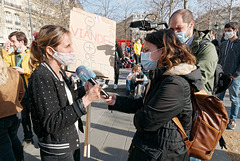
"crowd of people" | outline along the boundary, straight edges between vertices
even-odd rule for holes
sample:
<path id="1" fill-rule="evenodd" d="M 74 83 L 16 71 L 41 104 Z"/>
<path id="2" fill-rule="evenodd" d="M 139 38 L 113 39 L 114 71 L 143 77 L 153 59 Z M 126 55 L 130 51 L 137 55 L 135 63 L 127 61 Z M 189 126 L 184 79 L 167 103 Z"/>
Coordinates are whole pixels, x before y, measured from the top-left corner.
<path id="1" fill-rule="evenodd" d="M 134 114 L 134 125 L 136 129 L 129 151 L 128 161 L 156 161 L 173 160 L 182 161 L 189 160 L 193 161 L 198 159 L 189 157 L 187 149 L 177 128 L 172 118 L 177 116 L 187 134 L 191 133 L 192 120 L 191 87 L 196 92 L 208 94 L 212 94 L 214 85 L 214 75 L 217 64 L 221 64 L 225 74 L 232 74 L 233 81 L 229 88 L 231 107 L 230 118 L 227 128 L 235 129 L 239 108 L 239 99 L 238 95 L 240 79 L 240 40 L 237 35 L 239 26 L 238 22 L 228 22 L 224 28 L 226 41 L 215 40 L 213 31 L 199 31 L 193 28 L 195 24 L 191 10 L 181 9 L 174 12 L 169 19 L 170 29 L 163 29 L 147 34 L 143 43 L 138 38 L 133 47 L 133 57 L 130 52 L 123 53 L 121 47 L 116 43 L 115 50 L 115 61 L 114 70 L 115 76 L 114 89 L 117 89 L 120 67 L 132 68 L 126 79 L 126 96 L 120 96 L 113 94 L 108 98 L 100 94 L 102 87 L 98 84 L 93 86 L 91 83 L 87 82 L 82 86 L 75 87 L 73 81 L 62 68 L 72 63 L 74 59 L 74 53 L 70 31 L 60 26 L 54 25 L 47 25 L 42 27 L 39 32 L 34 33 L 34 39 L 29 47 L 27 38 L 23 31 L 15 31 L 10 34 L 0 57 L 0 160 L 19 161 L 24 160 L 23 149 L 27 144 L 33 144 L 33 134 L 32 127 L 37 136 L 41 159 L 45 161 L 72 161 L 80 160 L 80 147 L 79 132 L 83 132 L 83 125 L 81 117 L 87 113 L 86 108 L 91 103 L 103 98 L 109 109 Z M 141 98 L 127 97 L 137 85 L 145 85 L 145 91 Z M 22 144 L 17 135 L 20 121 L 18 116 L 20 112 L 24 136 Z M 223 101 L 226 90 L 217 96 Z M 149 71 L 148 79 L 143 71 Z M 109 80 L 105 82 L 106 86 Z"/>

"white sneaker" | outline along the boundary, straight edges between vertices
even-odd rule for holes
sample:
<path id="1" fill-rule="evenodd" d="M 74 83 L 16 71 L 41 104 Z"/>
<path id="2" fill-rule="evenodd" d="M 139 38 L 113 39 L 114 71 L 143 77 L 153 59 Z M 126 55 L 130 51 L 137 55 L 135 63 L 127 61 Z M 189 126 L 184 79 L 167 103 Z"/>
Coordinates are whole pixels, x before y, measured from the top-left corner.
<path id="1" fill-rule="evenodd" d="M 117 89 L 118 85 L 117 87 L 117 84 L 114 84 L 114 88 L 112 89 Z"/>
<path id="2" fill-rule="evenodd" d="M 108 85 L 107 84 L 103 84 L 102 87 L 102 89 L 108 88 Z"/>
<path id="3" fill-rule="evenodd" d="M 236 122 L 232 119 L 230 119 L 229 123 L 227 125 L 227 129 L 233 129 L 231 130 L 235 129 L 236 125 Z"/>

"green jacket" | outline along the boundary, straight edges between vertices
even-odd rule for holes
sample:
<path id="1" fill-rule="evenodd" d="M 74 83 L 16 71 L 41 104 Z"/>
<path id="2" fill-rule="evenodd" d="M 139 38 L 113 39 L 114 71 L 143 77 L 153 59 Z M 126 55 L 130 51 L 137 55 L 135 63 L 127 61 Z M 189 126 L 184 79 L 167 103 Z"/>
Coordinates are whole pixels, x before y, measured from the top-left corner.
<path id="1" fill-rule="evenodd" d="M 202 75 L 202 79 L 204 84 L 204 89 L 209 95 L 210 93 L 211 95 L 214 84 L 214 75 L 218 60 L 218 57 L 217 52 L 215 47 L 211 42 L 211 34 L 209 30 L 203 31 L 199 31 L 195 30 L 194 33 L 194 38 L 190 46 L 189 46 L 192 51 L 192 52 L 196 57 L 196 61 L 197 61 L 196 65 L 200 67 Z M 200 48 L 199 47 L 199 43 L 203 40 L 209 40 L 209 42 L 204 45 Z"/>

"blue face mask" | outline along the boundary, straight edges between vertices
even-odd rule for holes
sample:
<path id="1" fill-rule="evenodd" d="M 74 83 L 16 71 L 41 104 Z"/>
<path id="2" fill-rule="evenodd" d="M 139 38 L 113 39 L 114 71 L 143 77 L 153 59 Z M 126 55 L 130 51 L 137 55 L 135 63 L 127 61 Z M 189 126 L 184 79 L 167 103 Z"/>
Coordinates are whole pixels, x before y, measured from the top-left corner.
<path id="1" fill-rule="evenodd" d="M 185 43 L 188 39 L 188 35 L 187 37 L 186 32 L 180 32 L 176 33 L 176 35 L 180 41 L 181 43 Z"/>
<path id="2" fill-rule="evenodd" d="M 16 52 L 19 53 L 21 53 L 21 50 L 23 49 L 19 48 L 18 48 Z"/>
<path id="3" fill-rule="evenodd" d="M 152 70 L 156 69 L 158 60 L 152 61 L 150 59 L 151 53 L 155 52 L 156 51 L 161 50 L 159 49 L 156 50 L 152 52 L 142 53 L 141 56 L 141 62 L 143 66 L 144 69 L 147 70 Z"/>

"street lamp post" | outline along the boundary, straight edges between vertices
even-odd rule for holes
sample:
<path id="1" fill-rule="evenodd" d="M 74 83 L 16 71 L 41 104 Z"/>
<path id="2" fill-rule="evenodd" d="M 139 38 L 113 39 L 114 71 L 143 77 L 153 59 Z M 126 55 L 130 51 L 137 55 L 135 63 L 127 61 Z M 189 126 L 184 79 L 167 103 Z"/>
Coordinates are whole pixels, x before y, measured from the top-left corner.
<path id="1" fill-rule="evenodd" d="M 31 13 L 31 9 L 30 5 L 29 0 L 28 1 L 29 15 L 30 24 L 31 34 L 31 38 L 32 40 L 33 31 L 32 24 Z"/>
<path id="2" fill-rule="evenodd" d="M 136 38 L 136 39 L 140 38 L 139 35 L 139 33 L 137 31 Z"/>
<path id="3" fill-rule="evenodd" d="M 216 23 L 214 26 L 214 27 L 216 31 L 216 40 L 217 38 L 218 32 L 217 32 L 219 28 L 219 26 L 217 22 Z"/>
<path id="4" fill-rule="evenodd" d="M 130 49 L 130 54 L 132 49 L 130 48 L 132 48 L 131 43 L 132 45 L 132 36 L 133 28 L 130 27 L 130 47 L 129 45 Z"/>

